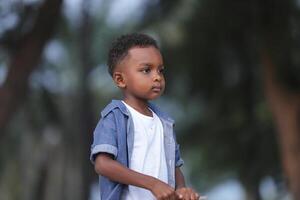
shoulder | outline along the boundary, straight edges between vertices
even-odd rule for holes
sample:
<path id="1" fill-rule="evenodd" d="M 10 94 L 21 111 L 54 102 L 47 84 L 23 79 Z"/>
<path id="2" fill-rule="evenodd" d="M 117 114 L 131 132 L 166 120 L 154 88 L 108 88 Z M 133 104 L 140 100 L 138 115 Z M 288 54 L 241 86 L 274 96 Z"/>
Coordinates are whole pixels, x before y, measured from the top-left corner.
<path id="1" fill-rule="evenodd" d="M 100 118 L 95 129 L 95 132 L 100 132 L 104 130 L 105 128 L 106 132 L 111 132 L 106 130 L 113 130 L 115 131 L 122 127 L 123 127 L 125 121 L 128 115 L 128 113 L 127 109 L 123 103 L 121 101 L 117 100 L 113 100 L 108 104 L 107 104 L 101 112 Z"/>
<path id="2" fill-rule="evenodd" d="M 97 125 L 97 129 L 105 127 L 111 128 L 115 129 L 116 127 L 117 121 L 120 121 L 128 116 L 128 112 L 125 106 L 121 101 L 117 100 L 112 100 L 101 112 L 100 120 L 99 121 Z"/>
<path id="3" fill-rule="evenodd" d="M 121 115 L 122 114 L 128 116 L 129 114 L 127 109 L 125 105 L 119 100 L 112 100 L 101 112 L 101 117 L 103 118 L 110 117 L 114 114 L 112 113 L 117 113 Z"/>

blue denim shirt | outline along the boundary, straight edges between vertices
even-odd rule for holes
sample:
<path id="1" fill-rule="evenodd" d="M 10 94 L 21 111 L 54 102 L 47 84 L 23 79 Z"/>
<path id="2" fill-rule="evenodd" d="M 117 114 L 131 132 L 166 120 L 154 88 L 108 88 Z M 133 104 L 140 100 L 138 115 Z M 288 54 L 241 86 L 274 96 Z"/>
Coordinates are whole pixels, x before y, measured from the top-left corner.
<path id="1" fill-rule="evenodd" d="M 124 104 L 119 100 L 112 100 L 112 102 L 105 107 L 101 113 L 101 118 L 94 131 L 94 136 L 93 143 L 91 147 L 91 153 L 90 158 L 93 164 L 97 154 L 103 152 L 108 153 L 113 155 L 114 159 L 123 165 L 129 167 L 130 159 L 132 154 L 134 139 L 134 131 L 132 117 Z M 179 167 L 184 163 L 180 156 L 179 146 L 176 142 L 176 138 L 173 129 L 174 121 L 164 113 L 159 110 L 155 105 L 149 103 L 149 107 L 155 112 L 162 122 L 164 133 L 164 143 L 165 153 L 168 171 L 168 184 L 173 187 L 175 187 L 175 167 Z M 112 181 L 104 176 L 99 177 L 100 183 L 101 200 L 120 200 L 123 189 L 128 186 Z"/>

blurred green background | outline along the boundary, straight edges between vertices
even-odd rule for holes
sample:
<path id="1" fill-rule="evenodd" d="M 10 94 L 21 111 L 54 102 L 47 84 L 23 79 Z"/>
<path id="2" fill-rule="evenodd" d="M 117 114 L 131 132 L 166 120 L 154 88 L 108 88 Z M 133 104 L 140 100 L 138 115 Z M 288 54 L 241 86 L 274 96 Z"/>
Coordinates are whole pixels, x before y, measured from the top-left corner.
<path id="1" fill-rule="evenodd" d="M 0 200 L 99 200 L 98 179 L 89 160 L 89 153 L 93 130 L 99 118 L 101 109 L 113 98 L 121 98 L 118 89 L 114 86 L 106 68 L 106 57 L 111 41 L 122 34 L 134 32 L 143 32 L 155 38 L 160 45 L 166 68 L 167 85 L 165 94 L 155 102 L 176 119 L 177 139 L 181 146 L 182 156 L 186 162 L 183 169 L 188 185 L 208 196 L 210 200 L 300 200 L 300 17 L 300 0 L 110 0 L 0 0 L 0 186 Z"/>

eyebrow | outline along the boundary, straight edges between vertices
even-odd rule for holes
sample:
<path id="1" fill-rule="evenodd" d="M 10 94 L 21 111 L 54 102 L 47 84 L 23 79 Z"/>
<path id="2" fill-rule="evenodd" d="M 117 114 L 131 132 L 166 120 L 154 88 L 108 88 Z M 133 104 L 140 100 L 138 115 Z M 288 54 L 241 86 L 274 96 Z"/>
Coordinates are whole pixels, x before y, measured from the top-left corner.
<path id="1" fill-rule="evenodd" d="M 139 66 L 144 65 L 149 66 L 153 66 L 153 64 L 148 62 L 142 62 L 144 63 L 140 63 Z M 160 65 L 158 66 L 160 67 L 164 67 L 164 65 L 162 64 Z"/>

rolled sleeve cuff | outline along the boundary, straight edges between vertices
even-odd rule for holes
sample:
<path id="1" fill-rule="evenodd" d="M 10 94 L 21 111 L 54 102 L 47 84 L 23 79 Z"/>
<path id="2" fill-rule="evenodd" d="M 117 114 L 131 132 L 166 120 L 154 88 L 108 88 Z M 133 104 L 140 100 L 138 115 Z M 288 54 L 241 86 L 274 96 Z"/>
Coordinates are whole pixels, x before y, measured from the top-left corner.
<path id="1" fill-rule="evenodd" d="M 181 167 L 184 163 L 184 162 L 181 158 L 176 162 L 175 167 Z"/>
<path id="2" fill-rule="evenodd" d="M 117 148 L 115 146 L 107 144 L 99 144 L 101 145 L 97 145 L 92 148 L 90 158 L 91 161 L 94 165 L 95 159 L 95 155 L 99 153 L 108 153 L 113 155 L 115 159 L 117 156 Z"/>

